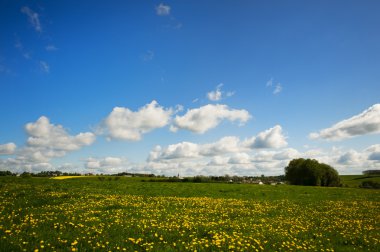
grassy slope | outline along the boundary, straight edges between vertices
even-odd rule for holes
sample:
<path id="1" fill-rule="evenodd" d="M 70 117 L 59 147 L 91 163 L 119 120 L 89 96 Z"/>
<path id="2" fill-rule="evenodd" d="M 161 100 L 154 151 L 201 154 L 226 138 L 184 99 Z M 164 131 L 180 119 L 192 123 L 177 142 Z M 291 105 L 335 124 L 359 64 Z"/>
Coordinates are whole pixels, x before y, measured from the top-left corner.
<path id="1" fill-rule="evenodd" d="M 372 181 L 380 183 L 380 176 L 378 175 L 366 176 L 368 175 L 342 175 L 341 178 L 341 183 L 346 186 L 350 187 L 354 187 L 356 188 L 364 181 Z"/>
<path id="2" fill-rule="evenodd" d="M 48 191 L 77 192 L 78 194 L 83 192 L 109 194 L 124 194 L 148 196 L 202 197 L 223 198 L 250 199 L 262 201 L 286 199 L 290 200 L 299 201 L 336 200 L 380 200 L 380 191 L 376 190 L 371 190 L 351 188 L 335 188 L 312 187 L 281 185 L 276 186 L 268 185 L 237 184 L 215 183 L 181 183 L 159 182 L 143 182 L 138 178 L 124 178 L 101 181 L 95 177 L 93 178 L 84 178 L 60 180 L 53 180 L 42 178 L 31 178 L 27 179 L 10 177 L 8 178 L 0 178 L 0 189 L 2 184 L 15 183 L 20 185 L 24 184 L 29 186 L 38 187 L 43 187 L 43 190 Z M 358 180 L 345 176 L 343 184 L 350 183 L 350 187 L 354 187 L 360 184 L 362 180 Z"/>

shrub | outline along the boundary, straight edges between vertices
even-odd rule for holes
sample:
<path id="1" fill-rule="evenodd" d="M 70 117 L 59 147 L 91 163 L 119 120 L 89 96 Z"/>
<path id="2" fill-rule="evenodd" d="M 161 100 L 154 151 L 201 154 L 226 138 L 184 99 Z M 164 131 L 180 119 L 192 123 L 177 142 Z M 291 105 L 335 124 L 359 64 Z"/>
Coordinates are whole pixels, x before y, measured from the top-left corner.
<path id="1" fill-rule="evenodd" d="M 380 189 L 380 183 L 374 181 L 368 180 L 370 181 L 364 181 L 358 186 L 362 188 L 373 189 Z"/>

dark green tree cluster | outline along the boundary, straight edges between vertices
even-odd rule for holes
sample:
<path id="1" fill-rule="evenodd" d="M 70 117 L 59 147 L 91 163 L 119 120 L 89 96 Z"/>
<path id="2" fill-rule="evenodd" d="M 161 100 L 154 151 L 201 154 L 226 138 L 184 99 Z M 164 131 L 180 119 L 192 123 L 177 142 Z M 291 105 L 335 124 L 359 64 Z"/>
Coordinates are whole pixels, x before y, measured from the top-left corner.
<path id="1" fill-rule="evenodd" d="M 380 175 L 380 170 L 366 170 L 362 172 L 364 176 L 365 175 Z"/>
<path id="2" fill-rule="evenodd" d="M 0 176 L 14 176 L 15 174 L 9 171 L 0 171 Z"/>
<path id="3" fill-rule="evenodd" d="M 297 185 L 320 186 L 340 186 L 340 180 L 338 172 L 335 169 L 328 165 L 323 163 L 319 163 L 317 160 L 311 159 L 306 159 L 301 158 L 291 160 L 286 168 L 285 166 L 285 178 L 290 184 Z"/>

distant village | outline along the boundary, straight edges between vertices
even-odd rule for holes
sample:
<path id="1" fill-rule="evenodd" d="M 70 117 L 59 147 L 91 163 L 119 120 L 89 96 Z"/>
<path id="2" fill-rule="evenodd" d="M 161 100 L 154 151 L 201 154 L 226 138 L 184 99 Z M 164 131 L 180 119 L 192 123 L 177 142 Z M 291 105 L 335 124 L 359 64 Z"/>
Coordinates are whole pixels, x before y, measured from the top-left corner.
<path id="1" fill-rule="evenodd" d="M 252 184 L 257 184 L 261 185 L 268 184 L 272 185 L 285 184 L 285 175 L 275 176 L 232 176 L 228 175 L 220 176 L 209 176 L 199 175 L 191 177 L 183 177 L 179 174 L 176 176 L 170 176 L 150 174 L 135 173 L 131 173 L 125 172 L 114 174 L 99 174 L 87 173 L 85 174 L 56 171 L 42 171 L 38 173 L 31 173 L 27 172 L 19 173 L 13 173 L 9 171 L 0 171 L 0 176 L 6 176 L 29 177 L 46 177 L 69 176 L 87 176 L 110 177 L 138 177 L 143 178 L 142 181 L 145 182 L 192 182 L 196 183 L 209 182 L 237 183 Z"/>

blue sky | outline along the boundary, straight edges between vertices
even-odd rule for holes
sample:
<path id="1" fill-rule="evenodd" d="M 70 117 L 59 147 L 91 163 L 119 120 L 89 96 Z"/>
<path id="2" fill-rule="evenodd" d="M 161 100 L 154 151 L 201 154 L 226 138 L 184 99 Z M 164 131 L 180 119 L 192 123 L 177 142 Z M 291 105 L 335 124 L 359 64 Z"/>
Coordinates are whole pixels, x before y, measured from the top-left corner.
<path id="1" fill-rule="evenodd" d="M 380 32 L 380 5 L 378 1 L 116 1 L 111 2 L 97 1 L 1 1 L 0 6 L 0 116 L 0 169 L 18 172 L 52 170 L 104 173 L 127 171 L 171 175 L 177 174 L 186 175 L 241 175 L 282 174 L 285 166 L 294 157 L 314 158 L 332 165 L 342 174 L 356 174 L 363 170 L 380 168 Z"/>

